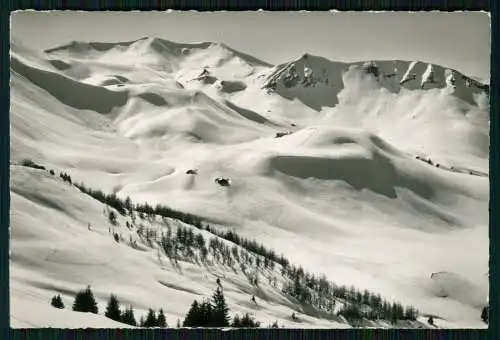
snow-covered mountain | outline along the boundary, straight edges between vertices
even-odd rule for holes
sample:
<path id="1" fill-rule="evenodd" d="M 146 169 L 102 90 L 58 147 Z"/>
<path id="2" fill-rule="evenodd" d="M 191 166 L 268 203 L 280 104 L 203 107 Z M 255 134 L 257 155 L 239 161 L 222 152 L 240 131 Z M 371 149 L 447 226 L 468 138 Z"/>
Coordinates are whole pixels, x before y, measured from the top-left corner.
<path id="1" fill-rule="evenodd" d="M 14 41 L 11 46 L 11 275 L 12 323 L 14 327 L 56 327 L 117 326 L 111 320 L 53 308 L 48 303 L 57 292 L 69 303 L 78 290 L 91 283 L 101 310 L 112 292 L 142 315 L 150 308 L 164 308 L 169 326 L 184 318 L 192 300 L 210 296 L 219 276 L 232 312 L 250 312 L 266 326 L 275 321 L 288 327 L 350 327 L 353 323 L 335 314 L 348 300 L 336 297 L 336 309 L 328 312 L 314 304 L 302 303 L 282 289 L 290 279 L 281 265 L 253 269 L 233 268 L 215 255 L 204 263 L 197 252 L 174 263 L 164 254 L 159 237 L 169 225 L 174 231 L 183 226 L 236 248 L 255 265 L 258 255 L 220 236 L 228 229 L 247 239 L 254 239 L 316 276 L 322 274 L 334 284 L 380 293 L 385 299 L 419 308 L 419 320 L 398 326 L 427 327 L 427 315 L 434 315 L 437 327 L 485 327 L 480 316 L 488 290 L 488 180 L 489 120 L 487 100 L 488 86 L 439 65 L 405 61 L 333 62 L 310 54 L 276 67 L 219 43 L 180 44 L 152 37 L 121 43 L 72 43 L 44 51 L 34 51 Z M 139 217 L 139 212 L 119 216 L 116 226 L 107 217 L 112 209 L 73 186 L 76 182 L 138 203 L 159 204 L 192 215 L 219 231 L 214 234 L 173 217 Z M 364 326 L 392 327 L 386 320 L 365 321 Z M 23 166 L 26 159 L 44 166 L 46 170 Z M 57 176 L 59 172 L 71 175 L 72 185 Z M 256 275 L 260 283 L 256 286 L 250 278 Z M 250 302 L 252 294 L 258 298 L 257 305 Z"/>
<path id="2" fill-rule="evenodd" d="M 469 103 L 475 103 L 474 96 L 489 91 L 488 85 L 483 84 L 454 70 L 448 69 L 437 65 L 415 61 L 374 61 L 350 63 L 333 62 L 321 57 L 306 54 L 294 61 L 278 65 L 272 73 L 267 76 L 263 87 L 269 91 L 274 91 L 289 99 L 296 98 L 313 108 L 319 110 L 324 106 L 335 106 L 338 102 L 338 95 L 345 86 L 345 80 L 343 76 L 347 70 L 355 68 L 360 69 L 365 86 L 379 86 L 397 94 L 403 89 L 413 90 L 420 89 L 448 88 L 452 94 Z"/>

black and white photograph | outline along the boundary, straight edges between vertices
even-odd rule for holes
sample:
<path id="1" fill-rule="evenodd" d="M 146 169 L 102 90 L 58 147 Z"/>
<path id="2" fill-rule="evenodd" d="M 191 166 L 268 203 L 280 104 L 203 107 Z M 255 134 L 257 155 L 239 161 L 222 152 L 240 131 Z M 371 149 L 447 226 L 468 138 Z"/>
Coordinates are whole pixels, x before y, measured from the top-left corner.
<path id="1" fill-rule="evenodd" d="M 420 12 L 194 11 L 46 11 L 24 10 L 10 13 L 10 320 L 12 328 L 277 328 L 300 329 L 395 328 L 420 329 L 475 329 L 488 327 L 489 289 L 489 184 L 490 121 L 489 106 L 491 37 L 489 12 Z"/>

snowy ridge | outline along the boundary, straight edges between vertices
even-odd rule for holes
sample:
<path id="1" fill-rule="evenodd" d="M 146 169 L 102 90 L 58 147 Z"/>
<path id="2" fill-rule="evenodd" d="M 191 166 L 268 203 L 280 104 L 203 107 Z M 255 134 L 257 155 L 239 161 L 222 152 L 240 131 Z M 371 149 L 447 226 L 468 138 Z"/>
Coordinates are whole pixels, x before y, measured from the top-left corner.
<path id="1" fill-rule="evenodd" d="M 312 93 L 322 92 L 321 106 L 333 106 L 339 102 L 334 99 L 344 87 L 341 74 L 352 67 L 356 67 L 373 76 L 381 87 L 385 88 L 392 92 L 399 92 L 402 88 L 410 90 L 453 87 L 453 93 L 461 99 L 470 103 L 474 103 L 474 95 L 488 91 L 488 86 L 480 83 L 455 71 L 431 64 L 414 61 L 378 61 L 349 63 L 333 62 L 320 57 L 305 54 L 297 60 L 277 66 L 267 77 L 262 87 L 268 90 L 275 91 L 285 97 L 295 97 L 310 106 Z M 322 107 L 313 106 L 318 110 Z M 311 87 L 316 89 L 311 91 Z"/>
<path id="2" fill-rule="evenodd" d="M 426 316 L 434 314 L 436 327 L 486 327 L 480 318 L 481 308 L 487 303 L 488 215 L 489 186 L 488 179 L 489 122 L 486 87 L 454 70 L 419 62 L 395 61 L 340 63 L 311 55 L 274 67 L 218 43 L 177 44 L 152 37 L 124 43 L 75 43 L 38 53 L 16 43 L 11 51 L 11 154 L 12 194 L 11 284 L 13 327 L 84 327 L 88 325 L 117 326 L 103 317 L 87 317 L 49 307 L 50 297 L 60 292 L 67 304 L 77 291 L 91 283 L 102 310 L 111 292 L 142 314 L 150 307 L 164 309 L 170 326 L 183 319 L 193 299 L 211 296 L 216 275 L 222 277 L 230 309 L 238 313 L 249 312 L 266 325 L 275 321 L 287 327 L 351 327 L 342 317 L 308 309 L 272 285 L 273 277 L 262 276 L 261 286 L 255 288 L 241 271 L 216 264 L 208 267 L 182 260 L 179 268 L 158 252 L 158 245 L 139 238 L 136 230 L 164 232 L 166 227 L 159 217 L 137 221 L 131 229 L 125 226 L 131 217 L 118 217 L 119 227 L 112 227 L 125 241 L 114 242 L 104 205 L 46 172 L 17 165 L 25 158 L 70 175 L 74 182 L 141 203 L 165 205 L 183 213 L 193 214 L 221 231 L 233 230 L 242 237 L 255 240 L 310 272 L 323 274 L 334 283 L 377 292 L 389 300 L 417 307 L 421 313 L 418 322 L 404 327 L 427 327 Z M 166 221 L 175 230 L 179 226 L 195 228 L 173 220 Z M 258 296 L 259 309 L 250 303 L 251 294 Z M 364 326 L 394 327 L 382 321 Z M 300 323 L 289 318 L 293 311 L 299 315 Z M 137 240 L 136 248 L 128 246 L 129 239 Z M 279 270 L 274 277 L 285 282 Z"/>
<path id="3" fill-rule="evenodd" d="M 193 43 L 189 44 L 185 43 L 178 43 L 154 37 L 144 37 L 133 41 L 114 43 L 88 42 L 83 42 L 73 41 L 68 44 L 44 50 L 48 54 L 75 54 L 81 57 L 88 57 L 93 56 L 98 57 L 100 53 L 112 50 L 120 50 L 128 54 L 146 54 L 148 50 L 156 52 L 166 57 L 173 56 L 186 56 L 190 54 L 194 51 L 213 48 L 214 49 L 225 50 L 243 59 L 249 63 L 262 66 L 270 66 L 270 65 L 256 58 L 233 49 L 224 44 L 211 42 Z"/>
<path id="4" fill-rule="evenodd" d="M 217 68 L 222 75 L 231 74 L 235 64 L 243 68 L 245 73 L 249 73 L 253 68 L 268 68 L 270 65 L 253 57 L 230 48 L 223 44 L 207 42 L 192 44 L 181 44 L 157 38 L 143 38 L 134 41 L 119 43 L 73 42 L 63 46 L 45 50 L 46 54 L 54 58 L 56 57 L 64 62 L 69 59 L 75 59 L 79 61 L 88 61 L 102 65 L 114 64 L 123 66 L 142 65 L 167 73 L 177 73 L 174 77 L 182 79 L 193 72 L 193 65 L 197 65 L 201 69 L 205 67 Z"/>

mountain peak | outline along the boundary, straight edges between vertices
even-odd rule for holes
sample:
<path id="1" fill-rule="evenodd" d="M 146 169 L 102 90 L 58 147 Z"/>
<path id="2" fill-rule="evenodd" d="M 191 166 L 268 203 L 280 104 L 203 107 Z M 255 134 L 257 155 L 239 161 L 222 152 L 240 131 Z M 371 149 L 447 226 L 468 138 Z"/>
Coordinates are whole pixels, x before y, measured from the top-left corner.
<path id="1" fill-rule="evenodd" d="M 93 56 L 113 50 L 116 50 L 122 53 L 129 52 L 134 52 L 143 54 L 150 50 L 154 53 L 159 53 L 164 59 L 167 55 L 176 56 L 188 55 L 193 50 L 221 49 L 230 54 L 243 60 L 251 66 L 260 66 L 271 67 L 272 65 L 247 54 L 236 50 L 222 43 L 218 42 L 179 43 L 154 36 L 148 36 L 134 40 L 123 42 L 92 42 L 72 41 L 66 44 L 44 50 L 45 53 L 52 54 L 52 53 L 77 55 L 80 57 Z"/>
<path id="2" fill-rule="evenodd" d="M 262 87 L 269 92 L 275 92 L 288 99 L 296 98 L 316 110 L 320 110 L 322 106 L 335 106 L 338 102 L 336 96 L 344 87 L 344 74 L 351 69 L 357 69 L 365 74 L 373 76 L 378 84 L 392 92 L 398 92 L 403 88 L 410 90 L 425 90 L 435 88 L 450 88 L 454 95 L 469 103 L 474 103 L 476 94 L 489 92 L 489 86 L 481 83 L 454 70 L 437 65 L 420 61 L 380 60 L 359 61 L 350 63 L 331 61 L 325 58 L 306 53 L 290 62 L 276 66 L 268 75 Z"/>

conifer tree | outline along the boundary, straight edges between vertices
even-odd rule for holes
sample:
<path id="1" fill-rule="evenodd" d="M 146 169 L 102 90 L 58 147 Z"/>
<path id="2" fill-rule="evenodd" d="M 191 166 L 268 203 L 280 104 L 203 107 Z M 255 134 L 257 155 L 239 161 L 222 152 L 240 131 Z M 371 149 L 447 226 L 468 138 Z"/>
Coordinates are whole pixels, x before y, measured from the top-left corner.
<path id="1" fill-rule="evenodd" d="M 226 303 L 225 298 L 222 291 L 220 287 L 218 286 L 212 297 L 213 302 L 214 316 L 214 321 L 218 327 L 225 327 L 230 325 L 229 309 Z"/>
<path id="2" fill-rule="evenodd" d="M 260 322 L 254 320 L 253 316 L 252 318 L 247 312 L 240 320 L 240 327 L 251 328 L 256 328 L 260 326 Z"/>
<path id="3" fill-rule="evenodd" d="M 359 305 L 355 304 L 348 304 L 343 307 L 338 313 L 339 315 L 343 315 L 347 320 L 352 321 L 357 321 L 362 319 L 363 318 L 363 314 Z"/>
<path id="4" fill-rule="evenodd" d="M 397 321 L 398 317 L 397 312 L 397 307 L 396 303 L 393 302 L 393 303 L 390 308 L 390 319 L 393 323 Z"/>
<path id="5" fill-rule="evenodd" d="M 362 303 L 367 304 L 371 303 L 370 302 L 370 295 L 369 291 L 365 289 L 363 293 L 362 302 Z"/>
<path id="6" fill-rule="evenodd" d="M 201 248 L 205 247 L 205 240 L 202 234 L 200 233 L 201 234 L 197 234 L 196 239 L 196 244 L 199 249 L 203 249 Z"/>
<path id="7" fill-rule="evenodd" d="M 51 305 L 56 308 L 61 309 L 63 309 L 65 307 L 61 297 L 60 295 L 56 295 L 58 296 L 54 296 L 51 300 Z"/>
<path id="8" fill-rule="evenodd" d="M 194 327 L 199 326 L 199 322 L 201 313 L 200 308 L 198 301 L 194 300 L 184 320 L 183 325 L 185 327 Z"/>
<path id="9" fill-rule="evenodd" d="M 208 254 L 208 250 L 204 245 L 201 249 L 201 257 L 203 261 L 204 259 L 204 262 L 207 258 Z"/>
<path id="10" fill-rule="evenodd" d="M 135 319 L 133 308 L 132 306 L 128 306 L 130 307 L 124 311 L 121 317 L 121 322 L 134 326 L 138 325 Z"/>
<path id="11" fill-rule="evenodd" d="M 179 226 L 177 230 L 176 237 L 177 242 L 178 242 L 183 245 L 185 244 L 186 236 L 185 232 L 185 228 L 181 226 Z"/>
<path id="12" fill-rule="evenodd" d="M 156 327 L 157 325 L 157 321 L 154 310 L 150 308 L 148 309 L 148 313 L 144 322 L 144 327 Z"/>
<path id="13" fill-rule="evenodd" d="M 97 304 L 93 295 L 90 285 L 86 289 L 81 291 L 76 295 L 75 300 L 73 304 L 73 311 L 86 312 L 90 312 L 96 314 L 98 313 L 98 309 Z"/>
<path id="14" fill-rule="evenodd" d="M 363 296 L 362 292 L 358 290 L 356 290 L 354 299 L 357 304 L 360 304 L 362 302 Z"/>
<path id="15" fill-rule="evenodd" d="M 111 319 L 116 321 L 121 322 L 121 313 L 119 305 L 119 302 L 116 296 L 112 294 L 109 299 L 108 302 L 105 313 L 105 316 Z"/>
<path id="16" fill-rule="evenodd" d="M 482 321 L 486 323 L 487 325 L 488 323 L 489 315 L 488 310 L 488 306 L 484 306 L 481 313 L 481 317 Z"/>
<path id="17" fill-rule="evenodd" d="M 241 317 L 237 314 L 235 315 L 233 319 L 233 324 L 232 322 L 231 326 L 234 327 L 255 328 L 260 327 L 260 322 L 256 321 L 255 320 L 250 314 L 246 313 Z"/>
<path id="18" fill-rule="evenodd" d="M 133 208 L 132 202 L 130 198 L 131 197 L 127 197 L 124 204 L 126 209 L 130 211 L 128 212 L 131 212 Z"/>
<path id="19" fill-rule="evenodd" d="M 234 327 L 241 327 L 241 324 L 240 319 L 238 314 L 236 314 L 233 319 L 232 324 L 231 326 Z"/>
<path id="20" fill-rule="evenodd" d="M 186 229 L 186 243 L 187 247 L 191 247 L 194 246 L 195 238 L 194 231 L 193 233 L 192 229 L 188 229 L 187 231 Z"/>
<path id="21" fill-rule="evenodd" d="M 413 321 L 417 319 L 418 313 L 418 312 L 414 307 L 410 306 L 411 307 L 407 307 L 404 313 L 404 319 L 408 320 L 412 320 Z"/>
<path id="22" fill-rule="evenodd" d="M 430 316 L 429 317 L 427 321 L 430 325 L 434 326 L 434 319 L 432 315 Z"/>
<path id="23" fill-rule="evenodd" d="M 109 213 L 108 217 L 109 221 L 112 225 L 117 225 L 117 217 L 115 212 L 111 210 Z"/>
<path id="24" fill-rule="evenodd" d="M 157 318 L 157 322 L 156 322 L 158 327 L 165 328 L 167 327 L 166 318 L 164 314 L 163 309 L 160 309 Z"/>
<path id="25" fill-rule="evenodd" d="M 375 308 L 380 308 L 382 305 L 382 299 L 380 295 L 381 294 L 374 295 L 376 294 L 372 294 L 372 295 L 371 299 Z"/>
<path id="26" fill-rule="evenodd" d="M 219 324 L 216 319 L 214 309 L 212 305 L 209 301 L 205 301 L 201 304 L 200 309 L 200 319 L 196 320 L 198 325 L 200 326 L 207 327 L 215 327 L 219 326 Z"/>

